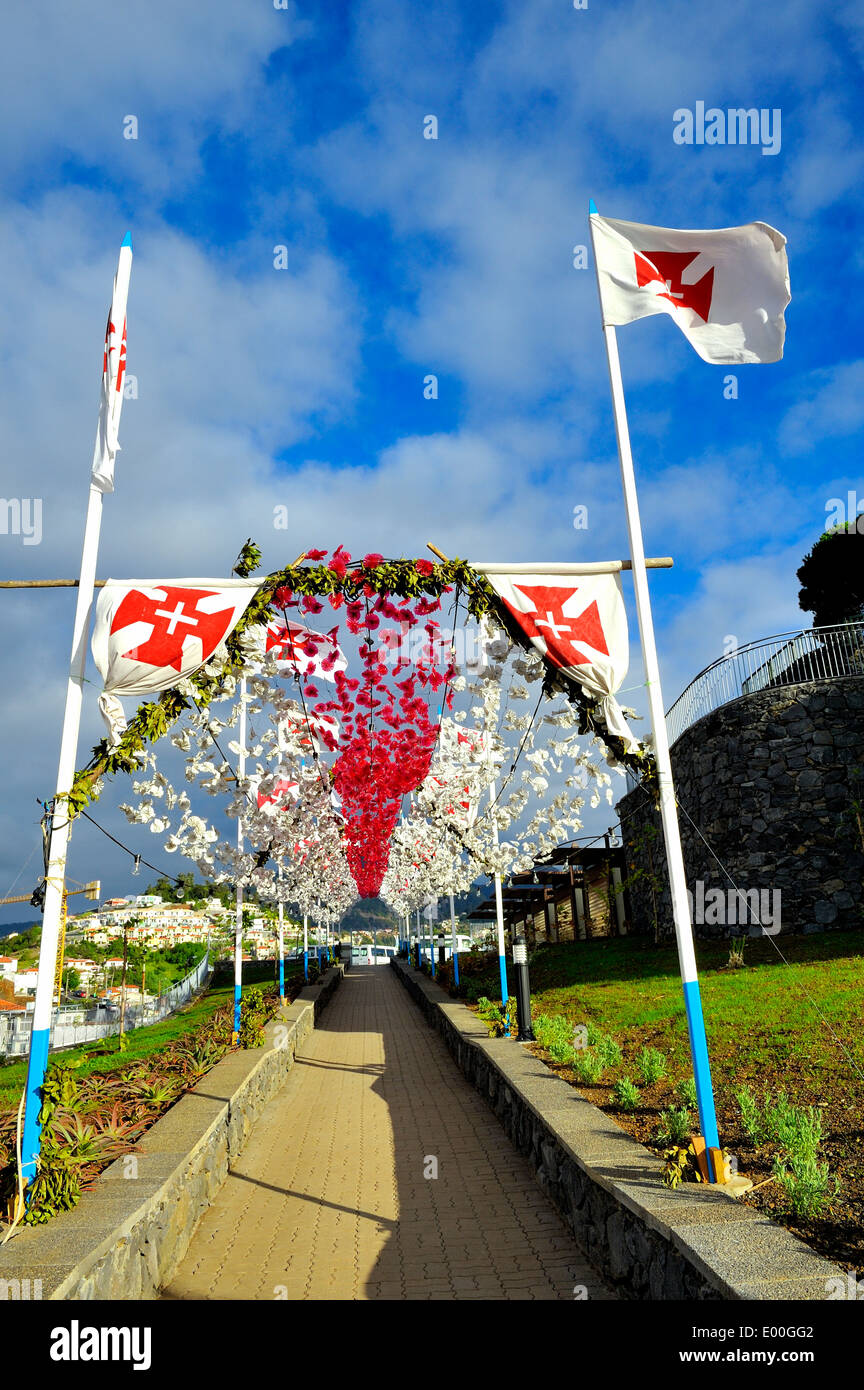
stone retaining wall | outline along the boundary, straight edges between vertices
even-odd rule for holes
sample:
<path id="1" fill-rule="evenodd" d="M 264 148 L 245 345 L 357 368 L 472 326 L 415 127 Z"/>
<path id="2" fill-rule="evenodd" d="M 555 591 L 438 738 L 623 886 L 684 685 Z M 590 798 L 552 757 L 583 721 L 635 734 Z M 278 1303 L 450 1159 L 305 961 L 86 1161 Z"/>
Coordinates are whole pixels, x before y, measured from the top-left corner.
<path id="1" fill-rule="evenodd" d="M 186 1253 L 197 1224 L 226 1179 L 231 1164 L 243 1148 L 260 1113 L 284 1083 L 299 1048 L 342 979 L 343 967 L 333 966 L 317 985 L 304 988 L 294 1003 L 266 1026 L 266 1047 L 239 1051 L 224 1058 L 143 1135 L 136 1153 L 123 1156 L 103 1172 L 75 1209 L 53 1217 L 44 1227 L 24 1227 L 0 1252 L 0 1284 L 8 1290 L 29 1279 L 29 1296 L 58 1300 L 151 1300 L 168 1283 Z"/>
<path id="2" fill-rule="evenodd" d="M 854 769 L 864 764 L 864 678 L 849 677 L 830 681 L 815 681 L 741 697 L 699 720 L 677 739 L 670 752 L 677 799 L 685 813 L 679 816 L 687 878 L 701 922 L 694 921 L 696 935 L 721 937 L 750 929 L 751 915 L 738 902 L 728 879 L 689 820 L 693 819 L 740 889 L 764 891 L 767 916 L 772 916 L 773 893 L 779 892 L 780 932 L 811 932 L 864 926 L 864 847 L 852 804 L 857 794 Z M 633 930 L 654 934 L 655 901 L 660 937 L 674 934 L 660 821 L 645 793 L 637 788 L 617 804 L 625 847 Z M 763 922 L 763 899 L 749 901 Z M 745 925 L 729 922 L 731 904 Z"/>
<path id="3" fill-rule="evenodd" d="M 687 1185 L 672 1192 L 661 1183 L 662 1162 L 518 1043 L 490 1037 L 481 1020 L 424 975 L 396 959 L 391 965 L 429 1022 L 440 1033 L 465 1076 L 486 1099 L 513 1143 L 532 1165 L 539 1185 L 558 1209 L 594 1266 L 624 1293 L 639 1299 L 664 1300 L 756 1299 L 763 1300 L 827 1299 L 827 1280 L 846 1277 L 842 1270 L 817 1254 L 782 1227 L 715 1187 Z"/>

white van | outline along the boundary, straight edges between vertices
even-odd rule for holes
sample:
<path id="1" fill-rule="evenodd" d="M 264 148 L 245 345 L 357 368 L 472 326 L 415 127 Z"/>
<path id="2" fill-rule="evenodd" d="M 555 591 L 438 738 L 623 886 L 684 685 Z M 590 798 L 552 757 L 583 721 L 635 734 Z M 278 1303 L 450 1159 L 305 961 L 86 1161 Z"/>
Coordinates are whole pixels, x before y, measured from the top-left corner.
<path id="1" fill-rule="evenodd" d="M 444 935 L 444 940 L 440 942 L 436 939 L 435 944 L 435 958 L 437 963 L 439 947 L 443 945 L 445 961 L 452 957 L 452 937 L 449 932 Z M 456 939 L 456 950 L 460 954 L 470 951 L 473 947 L 473 941 L 469 935 L 457 934 Z M 428 960 L 432 944 L 428 938 L 421 939 L 420 944 L 424 960 Z"/>
<path id="2" fill-rule="evenodd" d="M 396 954 L 396 948 L 392 946 L 374 946 L 370 943 L 352 947 L 352 963 L 356 965 L 360 964 L 379 965 L 389 965 L 390 961 Z"/>

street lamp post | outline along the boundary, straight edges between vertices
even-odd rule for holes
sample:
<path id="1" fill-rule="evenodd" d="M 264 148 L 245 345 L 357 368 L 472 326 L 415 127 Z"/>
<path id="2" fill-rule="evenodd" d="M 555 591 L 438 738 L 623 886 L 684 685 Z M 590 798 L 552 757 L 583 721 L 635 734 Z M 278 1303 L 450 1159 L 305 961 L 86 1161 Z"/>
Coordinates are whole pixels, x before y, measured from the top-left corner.
<path id="1" fill-rule="evenodd" d="M 512 955 L 516 973 L 516 990 L 518 1027 L 517 1042 L 536 1041 L 531 1022 L 530 989 L 529 971 L 527 957 L 527 945 L 524 937 L 517 937 L 513 945 Z"/>

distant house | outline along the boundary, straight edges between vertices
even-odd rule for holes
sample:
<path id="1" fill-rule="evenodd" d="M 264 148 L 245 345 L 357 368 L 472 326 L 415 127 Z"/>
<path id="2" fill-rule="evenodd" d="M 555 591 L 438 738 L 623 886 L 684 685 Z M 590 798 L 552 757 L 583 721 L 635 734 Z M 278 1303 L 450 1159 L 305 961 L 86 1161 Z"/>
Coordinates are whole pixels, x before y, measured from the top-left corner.
<path id="1" fill-rule="evenodd" d="M 10 978 L 14 976 L 17 970 L 18 961 L 18 957 L 0 956 L 0 977 L 6 978 Z"/>

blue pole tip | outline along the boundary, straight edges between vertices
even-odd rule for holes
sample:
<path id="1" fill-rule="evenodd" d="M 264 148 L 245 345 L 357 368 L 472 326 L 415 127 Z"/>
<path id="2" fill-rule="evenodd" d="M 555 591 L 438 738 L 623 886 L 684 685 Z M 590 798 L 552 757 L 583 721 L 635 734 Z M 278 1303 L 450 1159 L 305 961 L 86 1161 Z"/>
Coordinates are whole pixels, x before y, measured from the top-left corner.
<path id="1" fill-rule="evenodd" d="M 130 251 L 132 248 L 132 244 L 131 233 L 127 231 L 121 244 L 121 249 L 124 247 L 129 247 Z"/>
<path id="2" fill-rule="evenodd" d="M 596 204 L 593 199 L 589 199 L 589 215 L 598 215 L 598 210 Z"/>

